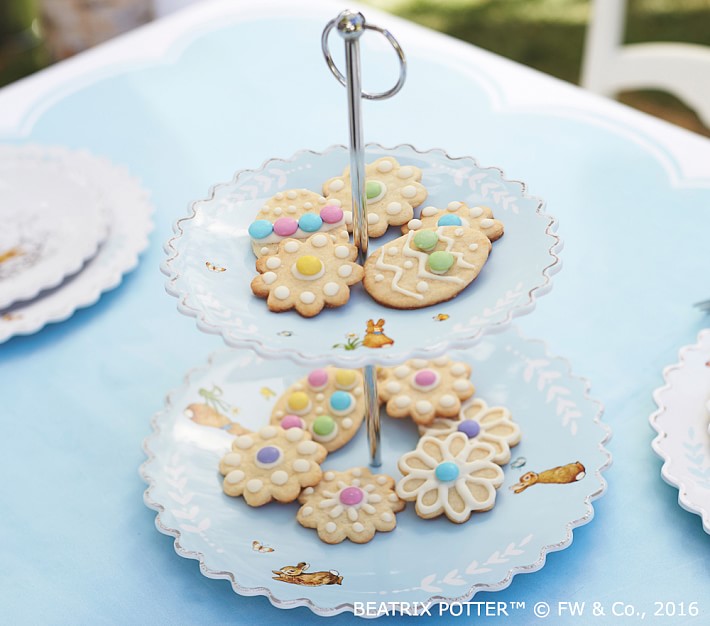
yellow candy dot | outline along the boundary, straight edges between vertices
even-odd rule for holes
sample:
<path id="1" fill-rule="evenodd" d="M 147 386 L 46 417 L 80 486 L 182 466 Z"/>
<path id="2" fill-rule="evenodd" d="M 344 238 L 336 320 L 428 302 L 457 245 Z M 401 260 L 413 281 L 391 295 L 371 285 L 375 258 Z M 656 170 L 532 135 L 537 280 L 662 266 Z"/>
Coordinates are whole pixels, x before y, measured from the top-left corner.
<path id="1" fill-rule="evenodd" d="M 289 397 L 287 403 L 290 410 L 297 411 L 302 411 L 308 406 L 309 402 L 308 396 L 303 392 L 293 392 Z"/>
<path id="2" fill-rule="evenodd" d="M 298 258 L 296 262 L 296 269 L 302 274 L 306 276 L 311 276 L 316 274 L 321 271 L 323 265 L 320 259 L 311 255 L 303 255 Z"/>
<path id="3" fill-rule="evenodd" d="M 354 383 L 356 378 L 356 373 L 354 370 L 346 369 L 337 369 L 335 376 L 336 382 L 338 386 L 347 388 L 351 387 Z"/>

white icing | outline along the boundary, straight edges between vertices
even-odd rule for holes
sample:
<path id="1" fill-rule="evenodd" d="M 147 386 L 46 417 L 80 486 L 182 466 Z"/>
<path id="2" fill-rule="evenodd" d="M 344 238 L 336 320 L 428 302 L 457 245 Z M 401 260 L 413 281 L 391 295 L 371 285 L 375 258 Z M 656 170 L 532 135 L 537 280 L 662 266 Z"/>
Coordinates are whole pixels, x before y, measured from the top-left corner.
<path id="1" fill-rule="evenodd" d="M 252 241 L 261 244 L 265 244 L 278 243 L 285 239 L 306 239 L 316 233 L 312 232 L 308 232 L 304 231 L 299 227 L 293 234 L 285 236 L 280 236 L 273 232 L 266 237 L 257 239 L 252 238 Z M 345 215 L 342 219 L 334 223 L 329 223 L 323 222 L 321 226 L 317 232 L 322 233 L 328 232 L 338 228 L 342 228 L 346 225 Z M 296 212 L 296 207 L 288 207 L 287 212 Z M 287 251 L 294 252 L 297 248 L 290 250 L 286 248 Z"/>
<path id="2" fill-rule="evenodd" d="M 381 486 L 386 484 L 387 482 L 387 477 L 385 476 L 379 475 L 381 476 L 377 476 L 376 481 Z"/>
<path id="3" fill-rule="evenodd" d="M 276 216 L 280 216 L 282 213 L 282 208 L 280 207 L 275 207 L 273 211 L 273 212 Z"/>
<path id="4" fill-rule="evenodd" d="M 414 218 L 409 221 L 407 225 L 410 230 L 416 230 L 422 227 L 422 222 L 420 219 Z"/>
<path id="5" fill-rule="evenodd" d="M 333 522 L 331 521 L 325 524 L 325 531 L 329 533 L 334 533 L 337 529 L 337 525 Z"/>
<path id="6" fill-rule="evenodd" d="M 281 200 L 284 198 L 284 194 L 281 192 L 279 192 L 275 194 L 274 198 L 277 200 Z"/>
<path id="7" fill-rule="evenodd" d="M 398 378 L 403 378 L 407 376 L 410 372 L 411 371 L 409 367 L 405 365 L 400 365 L 402 366 L 397 366 L 393 371 L 394 375 Z"/>
<path id="8" fill-rule="evenodd" d="M 292 200 L 297 198 L 297 192 L 293 190 L 288 190 L 290 191 L 286 192 L 286 196 L 287 198 Z"/>
<path id="9" fill-rule="evenodd" d="M 352 527 L 354 531 L 359 533 L 363 531 L 364 530 L 364 526 L 363 524 L 359 522 L 355 522 Z"/>
<path id="10" fill-rule="evenodd" d="M 288 241 L 284 246 L 284 250 L 289 253 L 293 253 L 297 251 L 300 247 L 300 243 L 296 241 Z"/>
<path id="11" fill-rule="evenodd" d="M 432 360 L 432 363 L 437 366 L 440 367 L 446 366 L 449 362 L 449 357 L 445 356 L 441 356 Z"/>
<path id="12" fill-rule="evenodd" d="M 344 220 L 345 224 L 350 225 L 352 225 L 353 221 L 353 216 L 352 211 L 344 211 Z"/>
<path id="13" fill-rule="evenodd" d="M 483 208 L 479 206 L 474 206 L 476 207 L 471 207 L 469 210 L 469 216 L 474 219 L 479 217 L 484 213 L 484 209 Z"/>
<path id="14" fill-rule="evenodd" d="M 417 291 L 421 293 L 424 293 L 428 291 L 429 287 L 428 283 L 424 281 L 419 281 L 416 286 Z"/>
<path id="15" fill-rule="evenodd" d="M 376 274 L 375 277 L 375 281 L 377 282 L 381 282 L 383 279 L 384 281 L 384 275 L 380 274 Z"/>
<path id="16" fill-rule="evenodd" d="M 334 253 L 337 258 L 344 259 L 348 258 L 350 255 L 350 251 L 349 247 L 344 245 L 340 245 L 335 247 Z"/>
<path id="17" fill-rule="evenodd" d="M 273 270 L 277 269 L 281 266 L 282 262 L 280 258 L 276 257 L 269 257 L 266 261 L 266 267 L 271 270 Z"/>
<path id="18" fill-rule="evenodd" d="M 330 198 L 326 200 L 328 204 L 329 205 L 333 205 L 338 207 L 342 207 L 342 203 L 339 199 L 335 198 Z"/>
<path id="19" fill-rule="evenodd" d="M 260 253 L 262 256 L 267 255 L 270 251 L 271 250 L 267 247 L 265 246 L 260 249 Z"/>
<path id="20" fill-rule="evenodd" d="M 295 472 L 302 473 L 309 471 L 311 465 L 310 462 L 304 459 L 297 459 L 293 462 L 292 466 Z"/>
<path id="21" fill-rule="evenodd" d="M 306 506 L 301 509 L 301 516 L 306 517 L 311 516 L 314 510 L 311 506 Z"/>
<path id="22" fill-rule="evenodd" d="M 313 236 L 311 240 L 311 242 L 314 247 L 319 247 L 317 248 L 324 247 L 327 243 L 327 239 L 325 235 L 321 234 L 316 234 L 318 235 Z"/>
<path id="23" fill-rule="evenodd" d="M 269 439 L 273 438 L 277 436 L 277 429 L 272 426 L 266 426 L 259 430 L 259 434 L 262 439 Z"/>
<path id="24" fill-rule="evenodd" d="M 382 160 L 377 164 L 376 168 L 378 172 L 385 173 L 390 172 L 393 168 L 393 164 L 391 161 L 387 160 Z"/>
<path id="25" fill-rule="evenodd" d="M 453 212 L 457 211 L 462 205 L 462 204 L 463 203 L 454 201 L 455 202 L 450 202 L 447 206 L 447 210 Z"/>
<path id="26" fill-rule="evenodd" d="M 251 436 L 247 435 L 243 435 L 236 438 L 233 444 L 240 449 L 245 450 L 250 448 L 254 445 L 254 441 Z"/>
<path id="27" fill-rule="evenodd" d="M 341 179 L 333 179 L 328 186 L 329 190 L 333 192 L 337 192 L 343 189 L 345 185 L 344 181 Z"/>
<path id="28" fill-rule="evenodd" d="M 241 482 L 246 476 L 244 472 L 240 470 L 233 470 L 227 474 L 225 478 L 226 482 L 231 484 L 235 484 Z"/>
<path id="29" fill-rule="evenodd" d="M 307 202 L 303 203 L 303 208 L 307 209 L 311 209 L 313 208 L 313 204 L 310 202 Z"/>
<path id="30" fill-rule="evenodd" d="M 439 405 L 445 408 L 450 408 L 456 405 L 457 399 L 453 396 L 449 394 L 444 394 L 439 400 Z"/>
<path id="31" fill-rule="evenodd" d="M 480 226 L 485 229 L 494 226 L 495 222 L 493 219 L 489 218 L 485 218 L 480 221 Z"/>
<path id="32" fill-rule="evenodd" d="M 235 452 L 231 452 L 227 454 L 223 457 L 224 463 L 230 466 L 234 467 L 238 467 L 241 463 L 242 458 L 240 454 Z"/>
<path id="33" fill-rule="evenodd" d="M 422 369 L 428 366 L 428 361 L 425 359 L 412 359 L 411 362 L 412 367 L 416 369 Z"/>
<path id="34" fill-rule="evenodd" d="M 460 363 L 455 363 L 451 368 L 450 372 L 455 376 L 460 376 L 465 374 L 467 370 L 467 368 L 464 364 Z"/>
<path id="35" fill-rule="evenodd" d="M 291 272 L 293 276 L 299 280 L 304 281 L 314 281 L 320 279 L 325 273 L 325 267 L 321 260 L 321 268 L 317 274 L 311 275 L 305 275 L 300 272 L 297 268 L 296 262 L 291 267 Z"/>
<path id="36" fill-rule="evenodd" d="M 277 299 L 284 300 L 288 298 L 290 294 L 289 288 L 283 285 L 279 285 L 274 291 L 274 295 Z"/>
<path id="37" fill-rule="evenodd" d="M 391 256 L 393 256 L 397 255 L 399 251 L 398 248 L 394 247 L 389 247 L 387 250 L 387 254 Z"/>
<path id="38" fill-rule="evenodd" d="M 342 427 L 347 430 L 353 427 L 353 420 L 350 418 L 344 418 L 341 422 Z"/>
<path id="39" fill-rule="evenodd" d="M 263 282 L 267 285 L 269 285 L 275 282 L 277 278 L 277 274 L 273 272 L 270 271 L 263 274 L 262 277 Z"/>
<path id="40" fill-rule="evenodd" d="M 297 212 L 297 207 L 293 205 L 289 205 L 286 210 L 288 213 L 293 214 Z"/>
<path id="41" fill-rule="evenodd" d="M 351 472 L 352 476 L 357 477 L 359 477 L 358 478 L 362 476 L 362 472 L 360 468 L 353 468 Z"/>
<path id="42" fill-rule="evenodd" d="M 368 213 L 367 216 L 367 221 L 369 225 L 372 225 L 378 223 L 380 218 L 376 213 Z"/>
<path id="43" fill-rule="evenodd" d="M 411 167 L 409 166 L 403 166 L 405 167 L 401 167 L 397 174 L 399 178 L 410 178 L 413 174 L 414 173 Z"/>
<path id="44" fill-rule="evenodd" d="M 402 207 L 401 203 L 397 202 L 391 202 L 387 205 L 386 209 L 386 213 L 390 215 L 396 215 L 401 212 L 402 208 Z"/>
<path id="45" fill-rule="evenodd" d="M 403 267 L 406 269 L 410 269 L 414 267 L 414 263 L 410 260 L 408 260 L 403 263 Z"/>
<path id="46" fill-rule="evenodd" d="M 250 493 L 255 493 L 261 490 L 263 486 L 263 481 L 259 479 L 255 478 L 250 480 L 246 484 L 246 488 Z"/>
<path id="47" fill-rule="evenodd" d="M 464 234 L 464 232 L 463 228 L 456 228 L 454 232 L 455 236 L 460 237 Z"/>
<path id="48" fill-rule="evenodd" d="M 301 301 L 305 304 L 311 304 L 315 302 L 316 298 L 315 294 L 313 292 L 309 291 L 305 291 L 301 293 L 299 297 Z"/>
<path id="49" fill-rule="evenodd" d="M 416 187 L 412 185 L 407 185 L 401 189 L 401 195 L 405 198 L 410 199 L 415 197 L 417 193 Z"/>
<path id="50" fill-rule="evenodd" d="M 431 402 L 425 400 L 421 400 L 415 403 L 415 408 L 416 412 L 420 414 L 427 414 L 431 412 L 433 408 Z"/>
<path id="51" fill-rule="evenodd" d="M 381 517 L 382 521 L 386 522 L 390 522 L 393 520 L 393 516 L 391 513 L 387 512 L 383 512 L 380 517 Z"/>
<path id="52" fill-rule="evenodd" d="M 405 408 L 411 404 L 411 399 L 409 396 L 402 395 L 395 397 L 394 401 L 396 406 L 401 409 Z"/>
<path id="53" fill-rule="evenodd" d="M 334 480 L 335 476 L 335 475 L 332 471 L 328 471 L 327 473 L 326 471 L 323 477 L 325 481 L 330 481 Z"/>
<path id="54" fill-rule="evenodd" d="M 421 214 L 422 217 L 430 217 L 437 214 L 439 210 L 435 207 L 433 206 L 429 206 L 422 209 Z"/>
<path id="55" fill-rule="evenodd" d="M 348 278 L 352 273 L 352 267 L 349 265 L 343 265 L 339 267 L 337 271 L 338 275 L 342 278 Z"/>
<path id="56" fill-rule="evenodd" d="M 400 286 L 399 282 L 404 273 L 404 269 L 396 265 L 384 263 L 384 253 L 382 247 L 377 255 L 377 260 L 375 266 L 377 270 L 390 271 L 394 273 L 391 284 L 391 289 L 396 292 L 420 300 L 424 299 L 422 295 L 412 292 Z M 378 283 L 385 278 L 382 274 L 375 275 L 375 279 Z M 412 235 L 414 231 L 410 231 L 409 235 Z M 383 278 L 377 278 L 381 276 Z"/>
<path id="57" fill-rule="evenodd" d="M 288 480 L 289 476 L 287 472 L 283 470 L 277 470 L 271 474 L 270 480 L 274 484 L 278 486 L 285 484 Z"/>
<path id="58" fill-rule="evenodd" d="M 469 250 L 474 251 L 478 249 L 479 245 L 477 243 L 473 243 L 468 246 Z"/>
<path id="59" fill-rule="evenodd" d="M 327 296 L 334 297 L 340 290 L 340 284 L 333 282 L 327 282 L 323 287 L 323 293 Z"/>
<path id="60" fill-rule="evenodd" d="M 454 381 L 453 385 L 453 389 L 458 392 L 467 392 L 470 388 L 470 383 L 466 380 L 459 379 L 459 380 Z"/>
<path id="61" fill-rule="evenodd" d="M 288 441 L 294 443 L 303 439 L 304 433 L 303 429 L 297 428 L 291 428 L 286 430 L 285 436 Z"/>
<path id="62" fill-rule="evenodd" d="M 402 388 L 401 384 L 395 381 L 389 381 L 385 386 L 386 391 L 391 394 L 396 394 L 400 392 Z"/>
<path id="63" fill-rule="evenodd" d="M 309 440 L 299 442 L 296 448 L 299 454 L 308 455 L 312 455 L 317 451 L 318 447 L 316 443 Z"/>

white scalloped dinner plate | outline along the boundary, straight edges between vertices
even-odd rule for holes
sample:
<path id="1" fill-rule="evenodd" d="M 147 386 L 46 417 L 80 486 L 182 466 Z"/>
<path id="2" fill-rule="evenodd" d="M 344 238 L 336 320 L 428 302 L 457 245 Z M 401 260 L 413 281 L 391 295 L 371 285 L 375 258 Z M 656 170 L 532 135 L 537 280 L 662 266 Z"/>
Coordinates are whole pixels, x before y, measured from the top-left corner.
<path id="1" fill-rule="evenodd" d="M 697 344 L 681 348 L 679 355 L 679 362 L 664 369 L 665 385 L 654 392 L 654 398 L 659 408 L 650 418 L 651 426 L 659 433 L 652 443 L 654 451 L 664 460 L 661 473 L 664 480 L 679 490 L 678 500 L 683 509 L 701 516 L 704 530 L 710 534 L 710 437 L 708 433 L 710 418 L 710 328 L 699 333 Z"/>
<path id="2" fill-rule="evenodd" d="M 267 596 L 276 607 L 306 606 L 322 616 L 353 610 L 356 602 L 427 602 L 465 600 L 480 590 L 493 591 L 507 587 L 516 573 L 535 572 L 545 564 L 546 553 L 570 546 L 573 528 L 589 522 L 593 516 L 592 501 L 603 494 L 606 484 L 601 474 L 612 461 L 604 446 L 610 432 L 600 421 L 601 405 L 588 397 L 586 381 L 572 375 L 567 360 L 549 356 L 543 343 L 527 340 L 512 331 L 484 337 L 471 351 L 450 354 L 471 364 L 478 396 L 492 405 L 507 405 L 523 433 L 521 443 L 512 449 L 512 463 L 504 467 L 505 479 L 492 512 L 474 514 L 468 522 L 456 525 L 443 518 L 425 521 L 417 517 L 411 502 L 398 516 L 394 532 L 377 534 L 370 543 L 327 545 L 318 539 L 315 531 L 301 527 L 294 518 L 299 505 L 272 503 L 252 509 L 241 499 L 224 496 L 218 462 L 234 438 L 223 429 L 194 423 L 185 412 L 188 405 L 210 403 L 214 409 L 252 430 L 266 424 L 277 396 L 310 370 L 286 360 L 266 361 L 246 350 L 216 352 L 208 365 L 190 373 L 182 387 L 169 395 L 164 410 L 153 418 L 153 432 L 143 444 L 149 458 L 140 470 L 148 485 L 144 503 L 158 512 L 155 523 L 160 531 L 174 537 L 174 547 L 180 555 L 198 560 L 205 576 L 230 580 L 236 594 Z M 415 424 L 409 420 L 394 420 L 382 415 L 382 471 L 399 478 L 396 462 L 400 455 L 416 446 L 418 437 Z M 310 564 L 309 572 L 336 570 L 343 577 L 341 585 L 304 586 L 274 580 L 272 571 L 303 562 Z M 527 472 L 537 473 L 580 462 L 587 474 L 576 482 L 545 484 L 542 480 L 518 494 L 509 489 Z M 344 469 L 368 464 L 368 453 L 364 426 L 348 445 L 330 454 L 322 466 L 326 469 Z M 434 546 L 423 552 L 422 545 Z"/>
<path id="3" fill-rule="evenodd" d="M 208 198 L 193 203 L 190 217 L 179 220 L 175 226 L 176 236 L 165 245 L 169 256 L 162 269 L 168 276 L 167 291 L 178 298 L 179 311 L 197 318 L 198 327 L 207 332 L 221 334 L 228 345 L 252 349 L 265 358 L 289 358 L 297 362 L 357 366 L 400 362 L 411 356 L 434 356 L 450 349 L 470 347 L 488 331 L 505 329 L 514 317 L 532 310 L 536 297 L 549 290 L 551 276 L 559 267 L 560 240 L 554 233 L 557 221 L 544 213 L 541 200 L 527 195 L 524 184 L 506 180 L 498 168 L 482 168 L 471 158 L 453 158 L 438 149 L 421 152 L 406 144 L 389 149 L 372 143 L 366 149 L 366 163 L 385 155 L 393 156 L 403 165 L 415 165 L 423 170 L 422 184 L 429 190 L 424 206 L 446 207 L 450 201 L 465 201 L 469 206 L 488 205 L 505 226 L 505 235 L 495 243 L 488 261 L 474 283 L 449 302 L 417 310 L 397 310 L 378 305 L 358 284 L 351 289 L 351 300 L 343 307 L 326 310 L 309 320 L 292 311 L 276 314 L 268 311 L 265 301 L 253 295 L 249 286 L 256 270 L 247 229 L 264 201 L 283 189 L 304 188 L 319 192 L 326 179 L 341 174 L 349 159 L 345 146 L 334 146 L 321 153 L 303 150 L 288 160 L 270 159 L 260 169 L 239 171 L 232 181 L 214 186 Z M 362 345 L 368 320 L 385 320 L 384 333 L 395 342 L 383 350 Z M 391 227 L 386 236 L 369 241 L 373 250 L 400 234 L 399 227 Z"/>
<path id="4" fill-rule="evenodd" d="M 108 235 L 110 214 L 107 209 L 104 194 L 85 173 L 76 169 L 62 152 L 41 152 L 30 146 L 0 145 L 0 310 L 20 301 L 31 299 L 42 291 L 56 286 L 66 277 L 78 271 L 87 259 L 91 258 Z"/>
<path id="5" fill-rule="evenodd" d="M 86 261 L 80 271 L 66 278 L 55 287 L 44 290 L 35 298 L 12 305 L 0 312 L 0 344 L 16 335 L 25 335 L 35 333 L 48 323 L 66 320 L 77 310 L 95 303 L 102 293 L 119 285 L 123 275 L 137 266 L 139 253 L 148 245 L 148 235 L 152 227 L 151 214 L 153 210 L 146 190 L 124 168 L 84 151 L 72 151 L 59 147 L 28 145 L 21 150 L 27 159 L 42 163 L 61 163 L 66 170 L 75 174 L 78 179 L 91 181 L 91 187 L 98 190 L 106 208 L 110 225 L 108 235 L 93 257 Z"/>

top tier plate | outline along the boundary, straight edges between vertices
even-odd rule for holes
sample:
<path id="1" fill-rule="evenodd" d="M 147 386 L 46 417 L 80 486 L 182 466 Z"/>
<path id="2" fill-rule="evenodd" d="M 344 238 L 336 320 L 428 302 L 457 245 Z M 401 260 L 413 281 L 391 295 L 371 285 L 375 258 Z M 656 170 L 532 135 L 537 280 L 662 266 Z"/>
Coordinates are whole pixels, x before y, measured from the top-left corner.
<path id="1" fill-rule="evenodd" d="M 559 267 L 560 240 L 555 234 L 556 220 L 543 212 L 543 202 L 526 194 L 524 183 L 506 180 L 498 168 L 481 168 L 472 157 L 453 158 L 438 149 L 421 152 L 408 145 L 386 148 L 376 144 L 367 145 L 366 163 L 386 155 L 395 157 L 402 165 L 413 165 L 422 169 L 422 181 L 429 194 L 423 206 L 445 207 L 452 201 L 489 206 L 505 226 L 505 235 L 493 244 L 492 254 L 477 279 L 453 300 L 419 310 L 395 310 L 378 305 L 358 284 L 352 288 L 350 301 L 343 307 L 326 310 L 307 320 L 294 311 L 276 314 L 268 311 L 265 301 L 252 295 L 250 284 L 257 271 L 247 229 L 264 202 L 279 191 L 304 187 L 320 193 L 325 180 L 341 174 L 350 161 L 345 146 L 334 146 L 321 153 L 303 151 L 286 160 L 270 159 L 260 169 L 239 171 L 232 181 L 214 186 L 208 199 L 193 202 L 190 216 L 175 223 L 176 236 L 165 245 L 168 258 L 162 269 L 169 278 L 165 289 L 178 298 L 178 310 L 195 318 L 201 331 L 221 334 L 228 346 L 249 348 L 266 358 L 286 358 L 311 365 L 332 364 L 345 367 L 397 363 L 417 356 L 430 358 L 452 349 L 468 349 L 488 332 L 501 330 L 509 325 L 513 317 L 531 311 L 537 296 L 549 290 L 551 276 Z M 365 339 L 368 320 L 384 320 L 383 333 L 395 342 L 387 347 L 378 349 L 367 347 Z M 401 233 L 399 227 L 391 227 L 385 236 L 370 240 L 370 253 Z"/>

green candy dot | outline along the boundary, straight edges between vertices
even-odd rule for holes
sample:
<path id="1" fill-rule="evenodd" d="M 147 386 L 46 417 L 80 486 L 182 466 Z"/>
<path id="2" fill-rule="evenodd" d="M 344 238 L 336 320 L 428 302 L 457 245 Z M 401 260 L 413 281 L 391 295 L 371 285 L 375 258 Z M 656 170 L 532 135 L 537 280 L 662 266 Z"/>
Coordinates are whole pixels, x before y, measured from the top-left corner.
<path id="1" fill-rule="evenodd" d="M 371 199 L 376 197 L 381 194 L 382 188 L 382 184 L 377 181 L 366 181 L 366 195 L 367 199 Z"/>
<path id="2" fill-rule="evenodd" d="M 438 236 L 435 231 L 424 230 L 417 233 L 414 237 L 414 245 L 421 250 L 426 251 L 433 249 L 436 245 L 438 241 Z"/>
<path id="3" fill-rule="evenodd" d="M 435 273 L 445 273 L 454 265 L 455 258 L 451 253 L 444 251 L 437 251 L 430 254 L 428 261 L 431 271 Z"/>
<path id="4" fill-rule="evenodd" d="M 322 415 L 317 417 L 313 423 L 313 432 L 320 436 L 326 436 L 332 432 L 335 427 L 335 422 L 330 416 Z"/>

